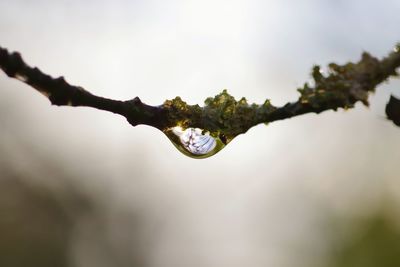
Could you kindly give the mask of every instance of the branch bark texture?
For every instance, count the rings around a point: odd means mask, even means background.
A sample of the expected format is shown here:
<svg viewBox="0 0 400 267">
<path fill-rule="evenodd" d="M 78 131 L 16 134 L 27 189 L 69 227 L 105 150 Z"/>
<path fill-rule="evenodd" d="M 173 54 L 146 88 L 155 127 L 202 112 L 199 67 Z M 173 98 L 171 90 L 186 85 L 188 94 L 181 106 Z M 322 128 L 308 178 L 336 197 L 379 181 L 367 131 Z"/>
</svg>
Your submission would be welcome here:
<svg viewBox="0 0 400 267">
<path fill-rule="evenodd" d="M 381 83 L 390 77 L 396 75 L 396 70 L 400 65 L 400 45 L 398 45 L 384 58 L 380 60 L 364 52 L 359 62 L 340 65 L 333 63 L 329 64 L 327 73 L 323 74 L 318 66 L 314 66 L 312 70 L 313 85 L 307 84 L 298 89 L 300 95 L 297 101 L 288 103 L 281 107 L 273 106 L 268 99 L 262 104 L 248 104 L 245 97 L 237 101 L 225 90 L 214 97 L 206 98 L 204 106 L 194 105 L 189 105 L 178 97 L 174 99 L 165 101 L 162 105 L 152 106 L 142 103 L 138 97 L 126 101 L 114 100 L 94 95 L 80 86 L 71 85 L 62 77 L 54 78 L 44 73 L 36 67 L 32 67 L 26 64 L 18 52 L 10 52 L 4 48 L 0 47 L 0 68 L 10 77 L 15 78 L 29 85 L 47 97 L 53 105 L 64 106 L 86 106 L 115 113 L 124 116 L 131 125 L 145 124 L 163 130 L 176 126 L 180 126 L 184 128 L 192 127 L 206 129 L 211 132 L 221 132 L 229 139 L 247 131 L 251 127 L 261 123 L 268 123 L 308 113 L 319 113 L 326 110 L 336 110 L 340 108 L 352 108 L 358 100 L 368 106 L 368 96 Z"/>
</svg>

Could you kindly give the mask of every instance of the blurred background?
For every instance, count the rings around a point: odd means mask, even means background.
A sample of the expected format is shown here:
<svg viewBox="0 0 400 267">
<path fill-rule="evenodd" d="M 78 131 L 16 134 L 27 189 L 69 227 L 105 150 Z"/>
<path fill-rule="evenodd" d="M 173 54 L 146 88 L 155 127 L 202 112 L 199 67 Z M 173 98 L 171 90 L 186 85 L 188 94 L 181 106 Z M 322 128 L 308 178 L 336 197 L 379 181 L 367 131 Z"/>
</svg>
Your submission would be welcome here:
<svg viewBox="0 0 400 267">
<path fill-rule="evenodd" d="M 113 114 L 88 108 L 55 107 L 35 90 L 0 73 L 0 266 L 48 266 L 101 267 L 105 266 L 196 267 L 273 266 L 277 267 L 400 266 L 400 129 L 385 119 L 384 109 L 391 93 L 400 96 L 400 83 L 397 78 L 379 86 L 369 109 L 359 104 L 352 110 L 307 115 L 256 127 L 232 141 L 226 148 L 211 158 L 200 160 L 191 159 L 180 153 L 161 132 L 146 126 L 131 127 L 124 119 Z M 62 75 L 72 84 L 82 86 L 94 94 L 125 101 L 138 96 L 146 103 L 155 105 L 179 95 L 190 104 L 201 103 L 207 97 L 215 95 L 225 88 L 237 98 L 244 96 L 251 102 L 262 103 L 267 97 L 277 106 L 298 98 L 296 89 L 309 80 L 312 65 L 356 61 L 364 50 L 378 57 L 385 56 L 399 40 L 400 4 L 398 0 L 375 1 L 371 0 L 236 0 L 102 1 L 0 0 L 0 45 L 14 51 L 19 51 L 28 63 L 55 77 Z"/>
</svg>

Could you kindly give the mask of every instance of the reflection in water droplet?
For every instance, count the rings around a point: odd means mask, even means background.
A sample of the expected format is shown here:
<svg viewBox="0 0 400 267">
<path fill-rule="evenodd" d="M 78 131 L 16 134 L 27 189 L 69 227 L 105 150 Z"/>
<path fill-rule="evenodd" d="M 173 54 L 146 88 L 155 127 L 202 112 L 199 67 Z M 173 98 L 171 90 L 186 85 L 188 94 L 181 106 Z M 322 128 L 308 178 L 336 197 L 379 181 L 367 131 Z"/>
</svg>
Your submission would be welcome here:
<svg viewBox="0 0 400 267">
<path fill-rule="evenodd" d="M 221 150 L 229 142 L 223 134 L 211 134 L 210 132 L 197 128 L 192 128 L 182 129 L 180 126 L 169 128 L 163 131 L 175 146 L 184 154 L 190 157 L 195 158 L 206 158 L 211 156 L 215 154 Z"/>
<path fill-rule="evenodd" d="M 179 136 L 181 142 L 186 149 L 190 152 L 197 155 L 201 155 L 206 154 L 212 151 L 216 146 L 216 142 L 214 138 L 209 135 L 209 133 L 203 135 L 201 129 L 197 128 L 191 128 L 184 130 L 177 128 L 175 128 L 172 130 L 175 135 Z"/>
</svg>

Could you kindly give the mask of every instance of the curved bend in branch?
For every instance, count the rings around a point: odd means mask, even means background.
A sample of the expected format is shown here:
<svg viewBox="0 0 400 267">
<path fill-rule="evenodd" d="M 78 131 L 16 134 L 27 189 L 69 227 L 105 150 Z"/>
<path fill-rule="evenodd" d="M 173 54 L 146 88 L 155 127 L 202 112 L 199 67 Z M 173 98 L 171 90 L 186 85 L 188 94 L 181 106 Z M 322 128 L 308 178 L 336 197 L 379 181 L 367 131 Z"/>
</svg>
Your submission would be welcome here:
<svg viewBox="0 0 400 267">
<path fill-rule="evenodd" d="M 327 110 L 336 110 L 340 108 L 352 108 L 356 102 L 360 101 L 367 106 L 369 93 L 374 91 L 376 86 L 391 76 L 396 75 L 396 70 L 400 65 L 400 45 L 397 45 L 393 51 L 385 58 L 379 60 L 364 52 L 361 58 L 357 63 L 349 63 L 342 65 L 331 63 L 327 75 L 322 74 L 319 66 L 314 66 L 312 73 L 314 85 L 306 84 L 298 90 L 300 95 L 297 101 L 288 103 L 281 107 L 273 106 L 268 99 L 262 104 L 248 104 L 244 97 L 238 101 L 228 94 L 226 90 L 212 98 L 207 98 L 203 107 L 196 105 L 189 105 L 177 97 L 172 100 L 168 100 L 159 106 L 152 106 L 142 103 L 138 97 L 127 101 L 121 101 L 95 96 L 81 87 L 68 84 L 63 77 L 53 78 L 35 67 L 33 68 L 26 64 L 18 52 L 11 53 L 0 47 L 0 68 L 10 77 L 15 78 L 31 86 L 46 96 L 54 105 L 85 106 L 112 112 L 124 116 L 131 125 L 146 124 L 164 131 L 176 126 L 183 128 L 198 128 L 205 129 L 212 134 L 218 134 L 224 145 L 239 134 L 260 123 L 266 123 L 289 118 L 311 112 L 318 113 Z"/>
</svg>

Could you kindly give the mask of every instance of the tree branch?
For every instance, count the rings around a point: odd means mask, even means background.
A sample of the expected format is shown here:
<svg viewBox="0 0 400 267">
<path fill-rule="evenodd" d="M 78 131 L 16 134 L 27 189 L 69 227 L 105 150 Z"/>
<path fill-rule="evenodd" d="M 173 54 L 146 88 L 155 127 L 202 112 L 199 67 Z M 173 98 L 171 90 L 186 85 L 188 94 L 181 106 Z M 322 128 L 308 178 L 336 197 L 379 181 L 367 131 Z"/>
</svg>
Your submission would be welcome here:
<svg viewBox="0 0 400 267">
<path fill-rule="evenodd" d="M 298 89 L 300 96 L 296 102 L 292 102 L 280 107 L 274 107 L 268 99 L 262 104 L 248 104 L 245 97 L 237 101 L 225 91 L 212 98 L 207 98 L 203 107 L 196 105 L 188 105 L 178 97 L 172 100 L 168 100 L 159 106 L 152 106 L 142 103 L 138 97 L 127 101 L 112 100 L 94 95 L 79 86 L 70 85 L 63 77 L 53 78 L 35 67 L 33 68 L 26 64 L 18 52 L 11 53 L 0 47 L 0 68 L 10 77 L 15 78 L 31 86 L 48 98 L 53 105 L 64 106 L 86 106 L 108 111 L 124 116 L 131 125 L 145 124 L 163 130 L 176 126 L 180 126 L 184 128 L 193 127 L 205 129 L 211 132 L 223 133 L 228 140 L 260 123 L 268 123 L 308 113 L 319 113 L 326 110 L 336 110 L 340 108 L 352 108 L 356 102 L 360 101 L 367 106 L 369 93 L 374 91 L 375 87 L 391 76 L 396 76 L 396 70 L 400 65 L 400 44 L 389 55 L 381 60 L 379 60 L 364 52 L 361 59 L 358 63 L 348 63 L 341 66 L 333 63 L 329 64 L 328 74 L 322 74 L 318 65 L 314 67 L 312 73 L 314 85 L 305 84 L 302 88 Z"/>
<path fill-rule="evenodd" d="M 121 101 L 104 98 L 92 94 L 81 87 L 77 86 L 71 85 L 65 81 L 64 77 L 54 78 L 44 73 L 39 69 L 35 67 L 33 68 L 26 64 L 18 52 L 10 53 L 5 49 L 0 47 L 0 68 L 10 77 L 15 78 L 31 86 L 48 98 L 53 105 L 64 106 L 84 106 L 96 108 L 102 110 L 109 111 L 124 116 L 132 125 L 145 124 L 160 128 L 159 122 L 163 121 L 162 108 L 158 107 L 153 107 L 142 103 L 138 97 L 128 101 Z"/>
</svg>

